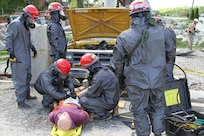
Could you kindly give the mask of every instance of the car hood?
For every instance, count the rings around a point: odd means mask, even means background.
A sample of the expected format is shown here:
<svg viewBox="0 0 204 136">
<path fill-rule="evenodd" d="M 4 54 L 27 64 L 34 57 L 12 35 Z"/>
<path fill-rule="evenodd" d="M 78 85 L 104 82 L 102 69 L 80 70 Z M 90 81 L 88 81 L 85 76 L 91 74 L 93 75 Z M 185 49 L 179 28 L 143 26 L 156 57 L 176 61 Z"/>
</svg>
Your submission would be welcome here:
<svg viewBox="0 0 204 136">
<path fill-rule="evenodd" d="M 73 38 L 73 43 L 75 46 L 78 42 L 82 40 L 86 40 L 90 38 L 115 38 L 124 30 L 130 27 L 130 20 L 129 13 L 127 8 L 79 8 L 77 9 L 68 9 L 67 11 L 70 24 L 72 32 Z"/>
</svg>

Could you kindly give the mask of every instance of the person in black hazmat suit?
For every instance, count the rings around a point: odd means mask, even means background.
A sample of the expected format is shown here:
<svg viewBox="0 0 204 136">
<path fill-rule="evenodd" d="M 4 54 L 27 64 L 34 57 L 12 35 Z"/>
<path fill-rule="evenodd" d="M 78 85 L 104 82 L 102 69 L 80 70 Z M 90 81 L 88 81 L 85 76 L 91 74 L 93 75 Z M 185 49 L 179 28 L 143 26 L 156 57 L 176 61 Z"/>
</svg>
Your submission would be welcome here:
<svg viewBox="0 0 204 136">
<path fill-rule="evenodd" d="M 34 28 L 35 26 L 34 21 L 38 19 L 37 18 L 39 14 L 38 9 L 33 5 L 27 5 L 23 10 L 23 11 L 22 15 L 14 20 L 8 25 L 7 30 L 5 34 L 4 42 L 7 50 L 10 55 L 11 68 L 12 74 L 12 78 L 15 90 L 16 100 L 18 104 L 18 108 L 30 108 L 31 106 L 25 103 L 25 99 L 35 99 L 38 97 L 34 96 L 30 96 L 30 82 L 32 77 L 31 70 L 31 56 L 30 49 L 34 53 L 33 57 L 35 58 L 37 56 L 37 52 L 34 46 L 31 42 L 30 35 L 30 29 L 28 28 Z"/>
<path fill-rule="evenodd" d="M 99 57 L 92 53 L 86 53 L 81 57 L 80 62 L 82 68 L 86 68 L 88 69 L 90 73 L 89 73 L 92 78 L 90 78 L 91 85 L 86 92 L 79 95 L 79 101 L 82 107 L 89 113 L 91 113 L 96 115 L 99 117 L 94 117 L 93 120 L 95 121 L 108 120 L 112 118 L 112 114 L 109 112 L 112 110 L 116 107 L 119 101 L 120 95 L 119 97 L 120 93 L 119 83 L 117 78 L 115 74 L 107 67 L 103 67 L 99 61 Z"/>
<path fill-rule="evenodd" d="M 39 93 L 44 96 L 43 97 L 42 104 L 45 109 L 50 109 L 50 111 L 53 107 L 55 102 L 57 103 L 61 100 L 68 98 L 71 96 L 72 98 L 76 98 L 76 95 L 74 91 L 74 83 L 72 77 L 71 77 L 67 74 L 70 72 L 71 66 L 71 65 L 68 60 L 64 59 L 58 59 L 58 60 L 50 65 L 49 68 L 42 72 L 38 77 L 34 85 L 34 87 L 37 91 Z"/>
<path fill-rule="evenodd" d="M 156 25 L 155 19 L 151 18 L 150 6 L 148 1 L 144 0 L 136 0 L 131 3 L 130 7 L 129 14 L 131 18 L 131 23 L 130 28 L 121 32 L 116 40 L 116 45 L 113 51 L 113 55 L 111 59 L 110 64 L 115 70 L 119 80 L 123 80 L 119 77 L 125 76 L 124 80 L 127 88 L 129 98 L 131 103 L 131 107 L 130 109 L 133 114 L 134 120 L 135 132 L 137 136 L 150 136 L 151 130 L 157 136 L 161 136 L 161 134 L 164 130 L 164 110 L 165 112 L 164 96 L 165 86 L 167 78 L 167 73 L 173 73 L 173 64 L 175 62 L 176 50 L 176 46 L 170 31 L 164 27 L 160 25 Z M 170 68 L 165 68 L 168 66 Z M 173 74 L 168 75 L 173 76 Z"/>
<path fill-rule="evenodd" d="M 47 29 L 47 33 L 50 45 L 49 55 L 51 56 L 53 62 L 54 62 L 60 58 L 66 58 L 66 54 L 67 44 L 66 36 L 62 26 L 60 23 L 60 19 L 64 21 L 65 20 L 67 19 L 65 15 L 61 4 L 57 2 L 53 2 L 49 4 L 48 9 L 48 10 L 50 13 L 51 18 L 48 23 Z"/>
</svg>

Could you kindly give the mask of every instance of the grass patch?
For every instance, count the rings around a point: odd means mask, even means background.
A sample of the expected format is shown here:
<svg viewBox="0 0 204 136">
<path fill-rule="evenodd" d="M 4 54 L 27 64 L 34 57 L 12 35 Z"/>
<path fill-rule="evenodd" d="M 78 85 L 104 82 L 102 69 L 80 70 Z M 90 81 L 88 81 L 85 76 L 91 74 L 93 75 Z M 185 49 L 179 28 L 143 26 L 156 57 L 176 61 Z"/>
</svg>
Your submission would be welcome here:
<svg viewBox="0 0 204 136">
<path fill-rule="evenodd" d="M 66 38 L 68 42 L 69 43 L 73 42 L 73 38 L 72 34 L 66 34 Z"/>
<path fill-rule="evenodd" d="M 192 47 L 195 48 L 199 50 L 200 50 L 204 49 L 204 42 L 203 42 L 198 45 Z"/>
<path fill-rule="evenodd" d="M 188 46 L 188 42 L 182 42 L 182 40 L 180 39 L 178 39 L 176 40 L 177 48 L 187 48 Z"/>
<path fill-rule="evenodd" d="M 177 44 L 177 48 L 188 48 L 188 42 L 182 42 L 182 40 L 180 39 L 178 39 L 176 40 Z M 201 43 L 197 45 L 193 45 L 193 49 L 200 50 L 204 49 L 204 42 Z"/>
<path fill-rule="evenodd" d="M 7 51 L 1 51 L 0 54 L 0 62 L 2 62 L 6 60 L 7 60 L 7 59 L 9 55 Z"/>
<path fill-rule="evenodd" d="M 6 51 L 1 51 L 0 54 L 0 56 L 8 55 L 8 52 Z"/>
</svg>

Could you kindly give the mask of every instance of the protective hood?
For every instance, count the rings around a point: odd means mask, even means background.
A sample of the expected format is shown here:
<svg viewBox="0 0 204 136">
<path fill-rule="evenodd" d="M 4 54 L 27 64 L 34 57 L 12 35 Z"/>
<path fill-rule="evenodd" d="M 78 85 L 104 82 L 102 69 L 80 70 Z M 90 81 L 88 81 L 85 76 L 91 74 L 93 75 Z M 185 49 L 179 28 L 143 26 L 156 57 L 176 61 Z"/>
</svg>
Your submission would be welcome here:
<svg viewBox="0 0 204 136">
<path fill-rule="evenodd" d="M 151 14 L 149 13 L 148 15 L 148 12 L 145 16 L 143 13 L 138 13 L 137 16 L 133 16 L 131 19 L 131 26 L 138 25 L 143 25 L 148 23 L 150 18 L 151 18 Z"/>
<path fill-rule="evenodd" d="M 60 20 L 60 16 L 59 11 L 52 11 L 54 12 L 50 12 L 51 20 L 51 21 L 55 22 L 59 22 Z"/>
<path fill-rule="evenodd" d="M 20 19 L 24 24 L 24 25 L 27 30 L 30 28 L 35 28 L 35 24 L 33 19 L 30 18 L 28 14 L 24 12 L 21 16 L 21 19 Z"/>
<path fill-rule="evenodd" d="M 88 70 L 91 71 L 89 72 L 94 74 L 97 73 L 102 67 L 102 66 L 100 62 L 99 63 L 99 59 L 98 61 L 88 67 Z"/>
</svg>

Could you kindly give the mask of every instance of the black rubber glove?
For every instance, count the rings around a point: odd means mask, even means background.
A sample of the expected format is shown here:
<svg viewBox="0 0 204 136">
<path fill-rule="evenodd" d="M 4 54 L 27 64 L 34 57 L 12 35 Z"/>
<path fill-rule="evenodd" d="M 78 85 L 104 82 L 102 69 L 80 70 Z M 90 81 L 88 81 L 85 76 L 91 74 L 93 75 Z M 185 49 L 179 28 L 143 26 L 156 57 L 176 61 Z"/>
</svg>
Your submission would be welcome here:
<svg viewBox="0 0 204 136">
<path fill-rule="evenodd" d="M 76 99 L 77 95 L 74 93 L 69 93 L 71 94 L 66 94 L 66 98 L 73 97 L 71 98 Z"/>
<path fill-rule="evenodd" d="M 72 93 L 70 94 L 73 99 L 76 99 L 77 96 L 76 93 Z"/>
<path fill-rule="evenodd" d="M 10 59 L 9 57 L 10 62 L 16 62 L 16 58 L 14 54 L 12 54 L 14 53 L 10 54 Z"/>
<path fill-rule="evenodd" d="M 33 58 L 36 58 L 37 56 L 37 51 L 34 47 L 32 50 L 33 54 Z"/>
<path fill-rule="evenodd" d="M 70 94 L 66 94 L 66 95 L 65 99 L 71 97 Z"/>
</svg>

